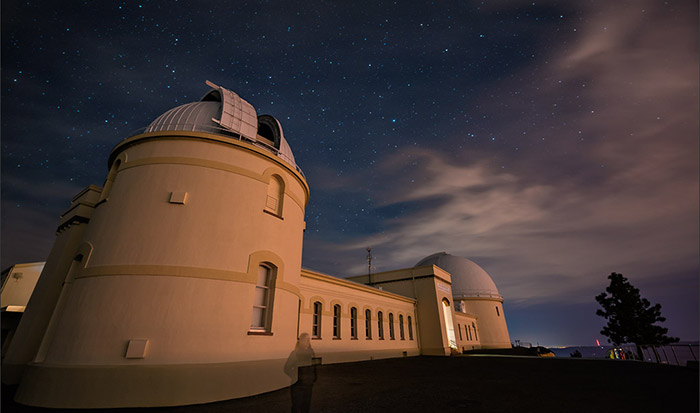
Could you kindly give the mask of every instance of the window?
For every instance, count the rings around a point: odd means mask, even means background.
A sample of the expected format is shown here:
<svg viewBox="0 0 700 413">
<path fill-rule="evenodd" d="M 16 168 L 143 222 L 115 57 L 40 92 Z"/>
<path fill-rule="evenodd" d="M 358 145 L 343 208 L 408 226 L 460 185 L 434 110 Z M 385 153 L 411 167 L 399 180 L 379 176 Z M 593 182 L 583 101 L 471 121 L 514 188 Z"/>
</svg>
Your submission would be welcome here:
<svg viewBox="0 0 700 413">
<path fill-rule="evenodd" d="M 390 338 L 391 340 L 395 340 L 394 322 L 394 318 L 393 313 L 389 313 L 389 328 Z"/>
<path fill-rule="evenodd" d="M 270 177 L 270 179 L 267 190 L 267 195 L 264 210 L 278 216 L 282 217 L 282 210 L 284 194 L 284 181 L 278 176 L 274 175 Z"/>
<path fill-rule="evenodd" d="M 413 340 L 413 336 L 412 321 L 411 316 L 408 316 L 407 319 L 408 326 L 409 340 Z"/>
<path fill-rule="evenodd" d="M 384 339 L 383 326 L 383 314 L 382 312 L 378 312 L 378 338 L 379 340 L 383 340 Z"/>
<path fill-rule="evenodd" d="M 351 322 L 350 326 L 351 332 L 351 339 L 356 339 L 358 338 L 357 325 L 357 308 L 352 306 L 351 311 Z"/>
<path fill-rule="evenodd" d="M 340 334 L 341 312 L 341 306 L 337 304 L 333 306 L 333 338 L 338 339 L 340 338 Z"/>
<path fill-rule="evenodd" d="M 404 324 L 403 315 L 399 315 L 399 323 L 400 335 L 400 339 L 403 340 L 405 339 L 404 330 Z"/>
<path fill-rule="evenodd" d="M 478 340 L 477 331 L 475 324 L 472 321 L 472 325 L 474 334 L 474 339 L 477 340 Z"/>
<path fill-rule="evenodd" d="M 259 265 L 257 281 L 255 288 L 253 311 L 251 322 L 251 330 L 263 331 L 270 332 L 271 326 L 272 305 L 274 297 L 274 280 L 275 276 L 274 267 L 267 265 Z"/>
<path fill-rule="evenodd" d="M 365 323 L 366 335 L 366 339 L 370 339 L 372 338 L 371 329 L 371 312 L 368 308 L 365 312 Z"/>
<path fill-rule="evenodd" d="M 471 326 L 468 326 L 468 340 L 472 341 L 472 335 Z"/>
<path fill-rule="evenodd" d="M 496 305 L 496 312 L 497 316 L 500 316 L 499 309 Z"/>
<path fill-rule="evenodd" d="M 313 309 L 312 332 L 312 337 L 317 338 L 321 338 L 321 323 L 322 309 L 322 305 L 319 301 L 313 303 Z"/>
<path fill-rule="evenodd" d="M 463 340 L 462 336 L 461 325 L 458 324 L 459 338 L 461 342 Z"/>
</svg>

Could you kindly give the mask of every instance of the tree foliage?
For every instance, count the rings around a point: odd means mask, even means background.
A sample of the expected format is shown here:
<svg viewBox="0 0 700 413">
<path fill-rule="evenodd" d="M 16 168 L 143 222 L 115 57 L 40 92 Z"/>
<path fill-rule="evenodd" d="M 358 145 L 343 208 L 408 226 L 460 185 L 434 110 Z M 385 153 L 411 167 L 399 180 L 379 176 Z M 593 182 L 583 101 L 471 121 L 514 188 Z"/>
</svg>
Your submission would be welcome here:
<svg viewBox="0 0 700 413">
<path fill-rule="evenodd" d="M 634 343 L 638 345 L 662 345 L 677 342 L 678 338 L 666 336 L 668 329 L 654 324 L 658 322 L 664 322 L 665 318 L 661 316 L 661 304 L 652 305 L 647 299 L 641 297 L 638 289 L 631 285 L 622 274 L 612 273 L 608 277 L 610 284 L 604 292 L 595 297 L 602 308 L 597 310 L 596 314 L 608 320 L 607 324 L 600 333 L 616 346 L 625 343 Z"/>
</svg>

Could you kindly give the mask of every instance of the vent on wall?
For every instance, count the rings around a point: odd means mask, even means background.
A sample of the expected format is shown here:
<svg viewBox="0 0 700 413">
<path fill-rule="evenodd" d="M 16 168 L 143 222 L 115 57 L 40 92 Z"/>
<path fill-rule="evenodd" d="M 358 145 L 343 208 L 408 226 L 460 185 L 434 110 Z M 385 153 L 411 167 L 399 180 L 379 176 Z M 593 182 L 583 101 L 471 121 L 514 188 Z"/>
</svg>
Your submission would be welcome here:
<svg viewBox="0 0 700 413">
<path fill-rule="evenodd" d="M 178 191 L 176 192 L 171 192 L 171 194 L 169 202 L 175 204 L 185 204 L 186 202 L 188 193 L 184 191 Z"/>
<path fill-rule="evenodd" d="M 149 339 L 131 339 L 128 343 L 125 358 L 130 359 L 141 359 L 145 357 L 145 355 Z"/>
</svg>

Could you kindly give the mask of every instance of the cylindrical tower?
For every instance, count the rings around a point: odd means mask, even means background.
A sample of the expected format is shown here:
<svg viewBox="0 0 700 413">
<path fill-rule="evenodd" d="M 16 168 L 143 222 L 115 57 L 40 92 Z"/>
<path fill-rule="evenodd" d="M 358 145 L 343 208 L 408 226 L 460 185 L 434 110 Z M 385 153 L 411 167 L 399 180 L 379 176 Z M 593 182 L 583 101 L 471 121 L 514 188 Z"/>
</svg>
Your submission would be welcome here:
<svg viewBox="0 0 700 413">
<path fill-rule="evenodd" d="M 427 257 L 420 261 L 416 266 L 435 265 L 451 273 L 453 298 L 455 302 L 460 302 L 464 312 L 477 316 L 476 335 L 475 339 L 479 341 L 481 348 L 510 348 L 511 344 L 503 309 L 503 299 L 491 277 L 479 265 L 468 259 L 441 252 Z"/>
<path fill-rule="evenodd" d="M 213 88 L 199 101 L 171 109 L 152 122 L 143 133 L 127 138 L 114 148 L 109 159 L 109 173 L 66 281 L 34 362 L 26 370 L 16 397 L 21 403 L 51 407 L 108 407 L 176 405 L 209 402 L 261 393 L 290 385 L 290 378 L 284 374 L 283 365 L 296 340 L 299 302 L 298 282 L 300 275 L 304 213 L 310 191 L 275 118 L 267 115 L 257 116 L 255 109 L 233 92 L 207 82 Z"/>
</svg>

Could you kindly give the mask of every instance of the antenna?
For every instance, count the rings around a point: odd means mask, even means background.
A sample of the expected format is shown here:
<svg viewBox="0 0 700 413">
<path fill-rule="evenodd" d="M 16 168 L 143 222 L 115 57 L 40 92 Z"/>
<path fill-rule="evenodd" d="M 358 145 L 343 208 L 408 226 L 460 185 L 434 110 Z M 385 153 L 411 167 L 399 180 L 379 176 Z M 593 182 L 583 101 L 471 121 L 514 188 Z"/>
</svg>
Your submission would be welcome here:
<svg viewBox="0 0 700 413">
<path fill-rule="evenodd" d="M 371 247 L 367 247 L 367 253 L 368 271 L 368 277 L 369 285 L 372 285 L 371 273 L 372 265 L 371 263 L 372 259 L 371 251 Z"/>
</svg>

